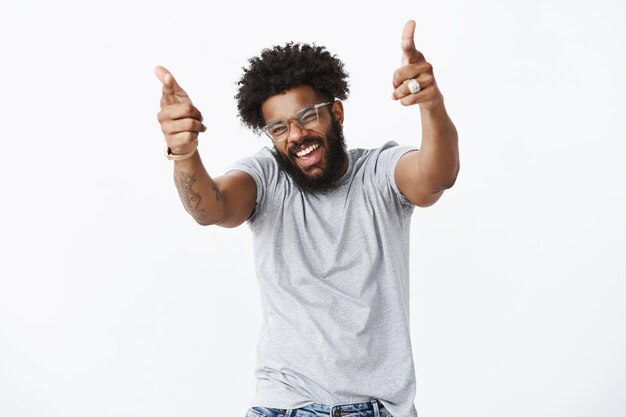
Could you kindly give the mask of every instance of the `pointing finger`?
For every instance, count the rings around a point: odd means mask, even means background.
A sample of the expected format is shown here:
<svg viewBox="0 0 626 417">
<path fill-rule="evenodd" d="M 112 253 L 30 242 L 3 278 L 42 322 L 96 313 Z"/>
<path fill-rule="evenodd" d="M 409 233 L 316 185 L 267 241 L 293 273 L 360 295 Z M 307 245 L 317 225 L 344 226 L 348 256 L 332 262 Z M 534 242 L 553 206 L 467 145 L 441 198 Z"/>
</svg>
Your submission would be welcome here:
<svg viewBox="0 0 626 417">
<path fill-rule="evenodd" d="M 161 109 L 169 105 L 177 103 L 175 95 L 175 90 L 172 85 L 173 78 L 167 69 L 161 66 L 157 66 L 155 69 L 155 73 L 158 78 L 162 83 Z"/>
<path fill-rule="evenodd" d="M 163 85 L 161 103 L 161 107 L 172 104 L 179 103 L 192 103 L 186 92 L 180 87 L 170 72 L 162 66 L 157 66 L 155 69 L 155 73 Z"/>
<path fill-rule="evenodd" d="M 177 104 L 170 105 L 158 112 L 157 118 L 160 123 L 166 120 L 176 120 L 180 119 L 189 118 L 195 119 L 201 122 L 203 121 L 203 117 L 199 110 L 194 106 L 187 103 L 175 103 Z"/>
<path fill-rule="evenodd" d="M 416 49 L 414 41 L 414 36 L 416 24 L 414 20 L 409 20 L 405 25 L 402 34 L 401 46 L 402 50 L 402 66 L 412 63 L 416 63 L 421 59 L 423 59 L 423 55 Z"/>
<path fill-rule="evenodd" d="M 175 91 L 173 87 L 173 77 L 168 70 L 161 66 L 157 66 L 155 69 L 155 73 L 163 85 L 163 93 L 166 94 L 174 95 Z"/>
<path fill-rule="evenodd" d="M 159 80 L 164 84 L 166 84 L 165 80 L 165 76 L 168 74 L 170 74 L 168 70 L 161 66 L 157 66 L 155 69 L 155 73 Z"/>
<path fill-rule="evenodd" d="M 423 61 L 417 64 L 412 64 L 398 68 L 394 73 L 392 82 L 395 89 L 398 87 L 405 81 L 412 78 L 417 78 L 420 74 L 429 75 L 431 78 L 433 75 L 433 68 L 431 64 L 425 61 Z"/>
</svg>

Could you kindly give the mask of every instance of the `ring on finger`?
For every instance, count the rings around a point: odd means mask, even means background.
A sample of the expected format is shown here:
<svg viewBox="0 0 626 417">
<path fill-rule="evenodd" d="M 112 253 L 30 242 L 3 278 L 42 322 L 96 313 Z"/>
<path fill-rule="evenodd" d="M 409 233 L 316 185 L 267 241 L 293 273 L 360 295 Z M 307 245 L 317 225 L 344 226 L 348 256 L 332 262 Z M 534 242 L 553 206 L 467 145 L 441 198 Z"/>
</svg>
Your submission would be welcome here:
<svg viewBox="0 0 626 417">
<path fill-rule="evenodd" d="M 407 85 L 409 90 L 411 94 L 417 94 L 421 89 L 421 87 L 419 83 L 416 79 L 410 79 Z"/>
</svg>

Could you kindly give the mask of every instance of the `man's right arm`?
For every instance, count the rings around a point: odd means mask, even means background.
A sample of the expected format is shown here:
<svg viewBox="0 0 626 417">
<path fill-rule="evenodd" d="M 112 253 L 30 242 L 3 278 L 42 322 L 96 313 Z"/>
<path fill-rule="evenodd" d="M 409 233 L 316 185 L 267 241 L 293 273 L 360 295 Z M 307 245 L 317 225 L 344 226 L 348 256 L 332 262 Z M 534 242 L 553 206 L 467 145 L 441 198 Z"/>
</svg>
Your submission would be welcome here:
<svg viewBox="0 0 626 417">
<path fill-rule="evenodd" d="M 256 196 L 256 184 L 250 175 L 242 171 L 231 171 L 224 175 L 214 179 L 209 176 L 204 167 L 198 152 L 191 157 L 174 163 L 174 179 L 181 200 L 188 213 L 201 225 L 218 225 L 224 227 L 235 227 L 240 225 L 249 218 L 255 206 Z"/>
<path fill-rule="evenodd" d="M 252 213 L 256 200 L 256 184 L 250 175 L 241 171 L 231 171 L 215 180 L 211 178 L 204 167 L 197 149 L 197 138 L 199 133 L 206 131 L 202 116 L 198 109 L 194 106 L 186 92 L 181 88 L 168 70 L 160 66 L 155 69 L 156 75 L 163 84 L 163 88 L 160 105 L 161 109 L 157 116 L 171 154 L 184 155 L 193 150 L 192 156 L 174 161 L 174 181 L 183 205 L 190 215 L 201 225 L 215 224 L 224 227 L 235 227 L 243 223 Z"/>
</svg>

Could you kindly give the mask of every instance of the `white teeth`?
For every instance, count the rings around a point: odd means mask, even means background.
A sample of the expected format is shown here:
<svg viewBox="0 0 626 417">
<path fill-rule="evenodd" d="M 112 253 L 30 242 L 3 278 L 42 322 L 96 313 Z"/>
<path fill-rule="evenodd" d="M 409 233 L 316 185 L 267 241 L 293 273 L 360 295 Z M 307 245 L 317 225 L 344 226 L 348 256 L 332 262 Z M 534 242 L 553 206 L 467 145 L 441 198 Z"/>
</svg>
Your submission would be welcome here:
<svg viewBox="0 0 626 417">
<path fill-rule="evenodd" d="M 314 144 L 296 153 L 297 156 L 300 157 L 304 156 L 308 154 L 319 147 L 319 144 Z"/>
</svg>

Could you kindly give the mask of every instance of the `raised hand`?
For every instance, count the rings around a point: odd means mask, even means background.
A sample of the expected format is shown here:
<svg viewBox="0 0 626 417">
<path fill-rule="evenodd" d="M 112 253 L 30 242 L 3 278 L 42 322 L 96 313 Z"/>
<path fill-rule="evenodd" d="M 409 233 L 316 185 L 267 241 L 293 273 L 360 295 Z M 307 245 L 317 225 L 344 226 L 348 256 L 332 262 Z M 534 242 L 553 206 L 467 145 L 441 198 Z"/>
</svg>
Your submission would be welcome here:
<svg viewBox="0 0 626 417">
<path fill-rule="evenodd" d="M 157 115 L 168 146 L 173 154 L 182 154 L 186 153 L 195 147 L 197 139 L 199 133 L 206 131 L 206 126 L 202 123 L 203 118 L 199 110 L 192 104 L 191 100 L 187 94 L 178 84 L 171 73 L 162 66 L 155 67 L 155 73 L 163 85 L 162 94 L 160 104 L 161 110 Z"/>
<path fill-rule="evenodd" d="M 433 73 L 432 65 L 426 61 L 422 53 L 415 48 L 414 37 L 416 23 L 412 19 L 406 23 L 402 33 L 401 47 L 402 51 L 401 67 L 394 72 L 393 81 L 394 90 L 392 94 L 392 99 L 399 100 L 405 106 L 419 104 L 421 108 L 428 109 L 439 105 L 442 101 L 442 96 L 437 86 Z"/>
</svg>

